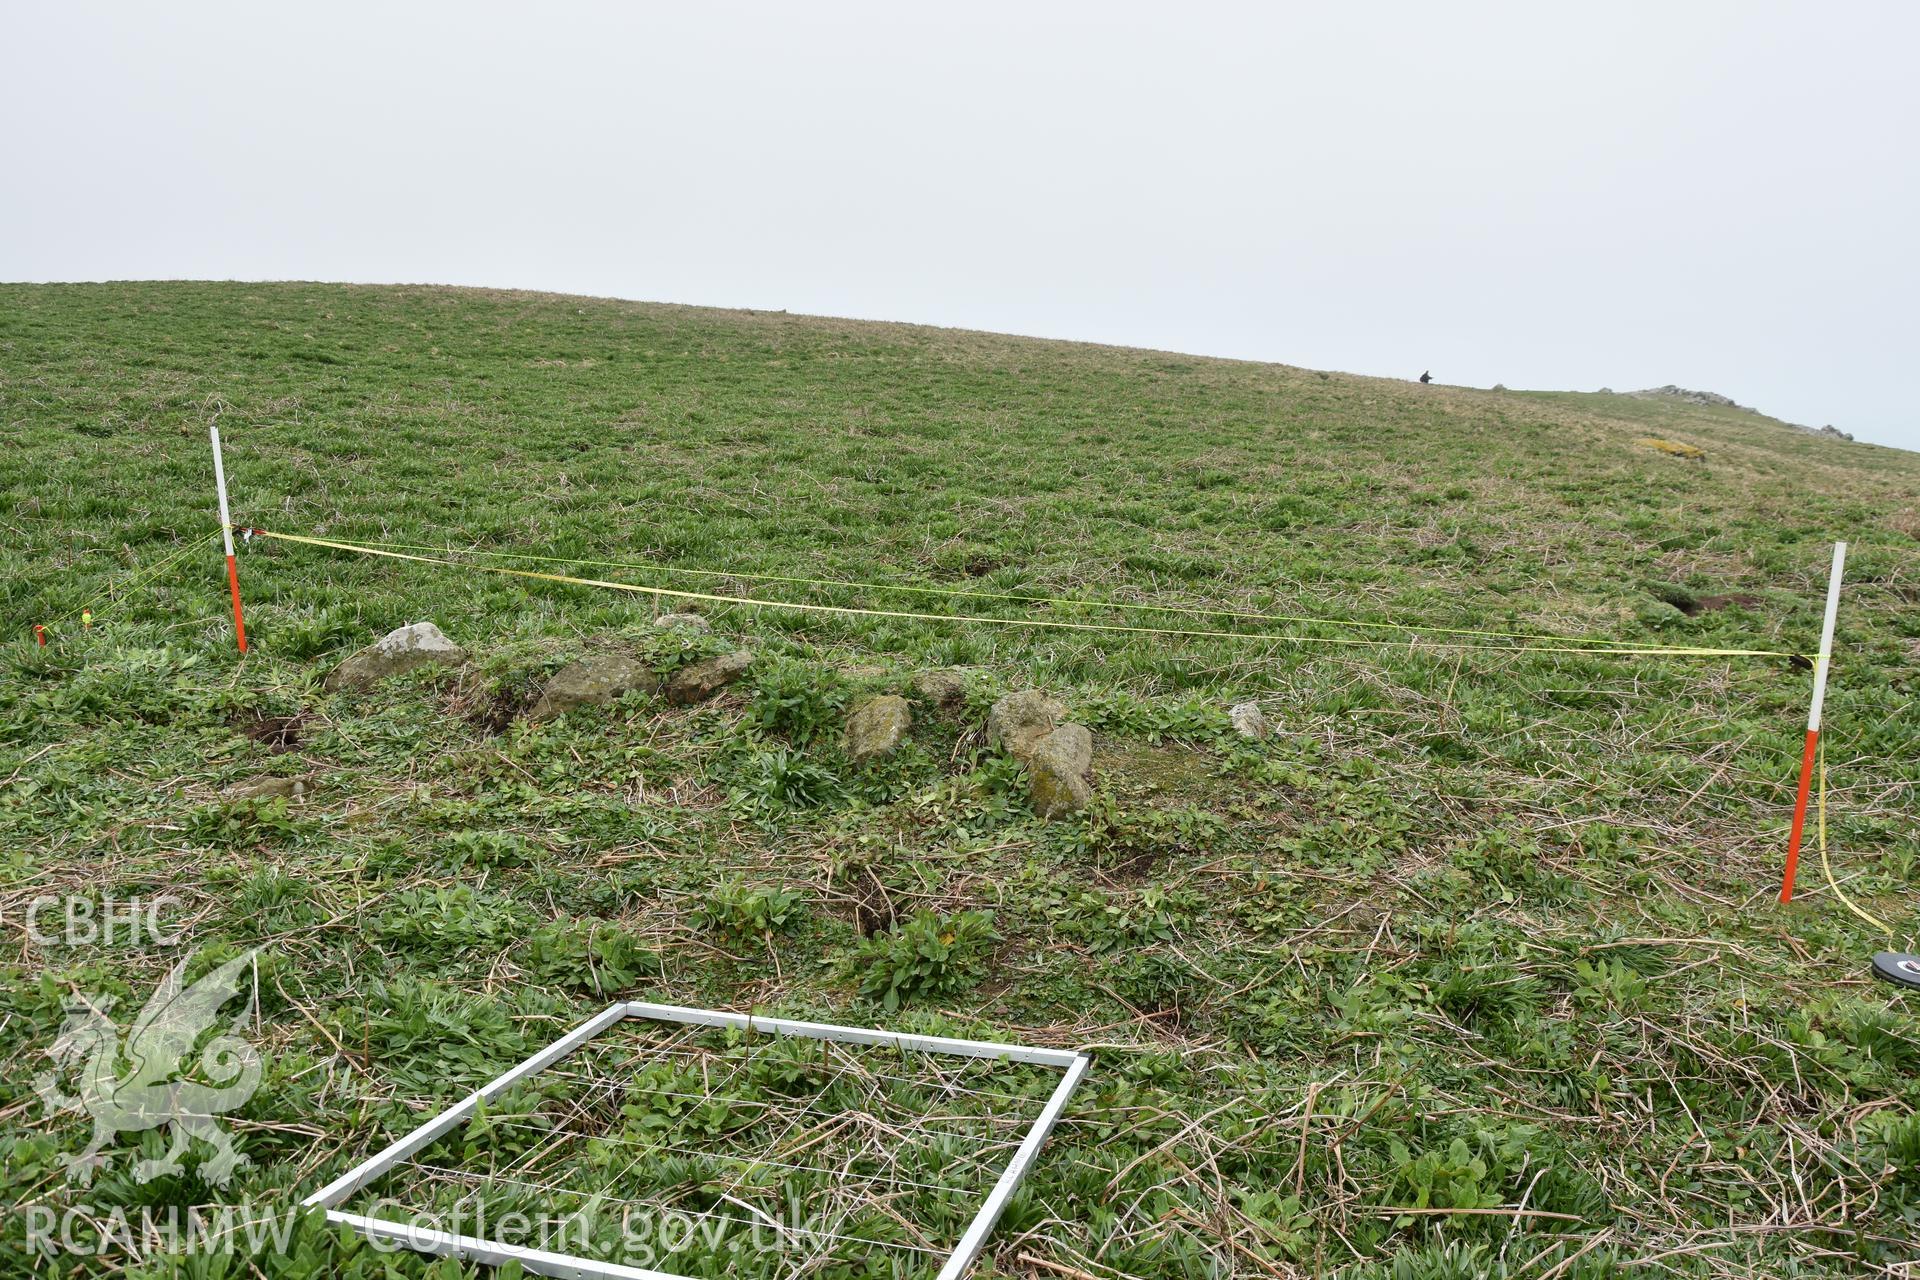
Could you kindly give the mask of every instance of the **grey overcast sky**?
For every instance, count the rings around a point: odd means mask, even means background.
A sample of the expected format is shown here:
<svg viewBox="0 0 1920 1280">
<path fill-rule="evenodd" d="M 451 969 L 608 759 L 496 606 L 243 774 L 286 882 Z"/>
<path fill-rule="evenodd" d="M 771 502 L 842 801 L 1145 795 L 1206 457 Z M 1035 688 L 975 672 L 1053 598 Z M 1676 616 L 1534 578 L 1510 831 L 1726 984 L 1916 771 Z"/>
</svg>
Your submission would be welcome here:
<svg viewBox="0 0 1920 1280">
<path fill-rule="evenodd" d="M 0 1 L 0 279 L 277 278 L 488 285 L 920 322 L 1153 347 L 1474 385 L 1622 390 L 1669 382 L 1718 391 L 1781 417 L 1920 449 L 1913 354 L 1920 331 L 1920 5 L 1909 3 L 1641 3 L 967 4 L 103 4 Z"/>
</svg>

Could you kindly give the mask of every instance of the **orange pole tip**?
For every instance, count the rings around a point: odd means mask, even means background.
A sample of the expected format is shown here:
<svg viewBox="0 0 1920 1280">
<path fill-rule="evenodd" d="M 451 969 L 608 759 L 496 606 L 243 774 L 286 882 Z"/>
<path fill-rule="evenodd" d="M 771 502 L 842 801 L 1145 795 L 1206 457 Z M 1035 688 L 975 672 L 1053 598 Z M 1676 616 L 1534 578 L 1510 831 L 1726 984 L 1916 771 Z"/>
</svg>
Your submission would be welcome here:
<svg viewBox="0 0 1920 1280">
<path fill-rule="evenodd" d="M 1795 808 L 1790 833 L 1788 852 L 1779 900 L 1784 904 L 1791 902 L 1808 805 L 1819 730 L 1809 729 L 1806 734 Z"/>
<path fill-rule="evenodd" d="M 247 641 L 244 623 L 236 557 L 230 553 L 226 558 L 229 576 L 232 604 L 236 629 L 236 636 L 238 651 L 244 654 L 247 650 Z"/>
</svg>

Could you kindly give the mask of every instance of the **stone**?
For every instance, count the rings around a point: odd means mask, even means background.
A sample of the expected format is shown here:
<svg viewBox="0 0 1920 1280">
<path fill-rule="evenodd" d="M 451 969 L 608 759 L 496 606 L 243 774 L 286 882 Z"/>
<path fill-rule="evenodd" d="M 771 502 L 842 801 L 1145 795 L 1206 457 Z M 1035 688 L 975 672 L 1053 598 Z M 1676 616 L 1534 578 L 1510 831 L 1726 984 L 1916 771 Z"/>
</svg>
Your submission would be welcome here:
<svg viewBox="0 0 1920 1280">
<path fill-rule="evenodd" d="M 692 664 L 675 672 L 666 684 L 666 696 L 669 703 L 679 706 L 692 705 L 709 699 L 722 688 L 732 683 L 745 673 L 753 660 L 749 651 L 738 651 Z"/>
<path fill-rule="evenodd" d="M 313 793 L 317 786 L 319 776 L 310 774 L 296 777 L 276 776 L 264 776 L 233 785 L 223 792 L 223 797 L 230 800 L 265 799 L 279 798 L 300 799 Z"/>
<path fill-rule="evenodd" d="M 1084 809 L 1092 797 L 1090 777 L 1093 755 L 1092 734 L 1085 726 L 1069 723 L 1060 726 L 1039 739 L 1032 747 L 1025 761 L 1029 779 L 1032 805 L 1037 816 L 1049 819 Z"/>
<path fill-rule="evenodd" d="M 711 627 L 707 620 L 699 615 L 685 612 L 675 612 L 661 615 L 654 619 L 654 627 L 661 629 L 679 629 L 699 633 L 710 633 Z"/>
<path fill-rule="evenodd" d="M 996 701 L 990 710 L 987 722 L 987 741 L 990 748 L 1003 748 L 1017 759 L 1024 760 L 1036 743 L 1054 730 L 1060 717 L 1065 714 L 1064 704 L 1037 690 L 1029 689 L 1009 694 Z"/>
<path fill-rule="evenodd" d="M 910 705 L 905 698 L 895 695 L 883 695 L 868 700 L 855 709 L 846 721 L 845 752 L 851 761 L 858 764 L 893 754 L 905 739 L 912 722 Z"/>
<path fill-rule="evenodd" d="M 1242 702 L 1232 706 L 1228 712 L 1233 732 L 1243 738 L 1256 741 L 1265 739 L 1269 732 L 1268 722 L 1260 706 L 1254 702 Z"/>
<path fill-rule="evenodd" d="M 1091 730 L 1085 726 L 1069 722 L 1060 726 L 1040 740 L 1033 749 L 1034 756 L 1044 754 L 1073 773 L 1084 775 L 1090 773 L 1093 761 L 1093 738 Z"/>
<path fill-rule="evenodd" d="M 968 688 L 968 672 L 960 667 L 921 672 L 913 679 L 913 689 L 917 696 L 941 709 L 950 710 L 964 704 Z"/>
<path fill-rule="evenodd" d="M 375 643 L 349 656 L 325 679 L 329 690 L 365 690 L 381 679 L 407 672 L 426 665 L 460 666 L 467 661 L 466 651 L 453 643 L 432 622 L 421 621 L 396 629 Z"/>
<path fill-rule="evenodd" d="M 529 718 L 536 721 L 545 720 L 582 706 L 608 704 L 629 691 L 654 688 L 659 678 L 650 667 L 626 654 L 609 651 L 590 654 L 564 667 L 550 678 L 536 704 L 529 713 Z"/>
</svg>

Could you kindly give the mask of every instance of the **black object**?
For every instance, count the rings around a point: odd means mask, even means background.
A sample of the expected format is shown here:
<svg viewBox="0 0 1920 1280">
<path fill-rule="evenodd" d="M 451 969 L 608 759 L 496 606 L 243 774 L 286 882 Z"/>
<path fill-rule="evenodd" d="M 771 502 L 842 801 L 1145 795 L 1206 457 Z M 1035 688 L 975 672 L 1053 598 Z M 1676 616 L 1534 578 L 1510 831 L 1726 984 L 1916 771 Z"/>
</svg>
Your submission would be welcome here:
<svg viewBox="0 0 1920 1280">
<path fill-rule="evenodd" d="M 1423 371 L 1423 373 L 1418 380 L 1423 384 L 1427 384 L 1431 382 L 1431 376 L 1430 371 Z"/>
<path fill-rule="evenodd" d="M 1873 968 L 1876 977 L 1899 986 L 1920 989 L 1920 956 L 1908 953 L 1882 952 L 1874 955 Z"/>
</svg>

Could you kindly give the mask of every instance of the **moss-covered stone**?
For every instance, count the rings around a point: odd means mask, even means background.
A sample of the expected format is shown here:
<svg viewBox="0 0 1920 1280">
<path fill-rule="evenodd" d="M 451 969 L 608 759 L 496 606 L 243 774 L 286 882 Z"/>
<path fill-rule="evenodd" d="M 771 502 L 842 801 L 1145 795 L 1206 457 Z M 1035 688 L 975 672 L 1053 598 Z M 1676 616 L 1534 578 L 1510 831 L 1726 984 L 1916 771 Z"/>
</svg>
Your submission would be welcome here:
<svg viewBox="0 0 1920 1280">
<path fill-rule="evenodd" d="M 913 689 L 917 697 L 939 709 L 952 710 L 965 702 L 968 686 L 968 670 L 961 668 L 945 668 L 918 673 L 913 680 Z"/>
<path fill-rule="evenodd" d="M 1026 759 L 1032 805 L 1037 816 L 1048 819 L 1083 810 L 1092 797 L 1090 776 L 1093 754 L 1092 734 L 1086 727 L 1070 723 L 1053 730 L 1035 743 Z"/>
<path fill-rule="evenodd" d="M 692 705 L 709 699 L 722 688 L 738 679 L 751 666 L 752 654 L 746 651 L 738 651 L 702 661 L 680 669 L 666 683 L 666 697 L 671 704 L 681 706 Z"/>
<path fill-rule="evenodd" d="M 1059 718 L 1065 711 L 1064 704 L 1034 688 L 1009 694 L 998 700 L 990 710 L 987 723 L 987 740 L 990 748 L 999 748 L 1024 761 L 1035 745 L 1054 730 Z"/>
<path fill-rule="evenodd" d="M 536 721 L 548 719 L 580 706 L 608 704 L 629 691 L 654 687 L 658 678 L 650 667 L 628 655 L 616 652 L 602 652 L 588 655 L 564 667 L 549 680 L 528 718 Z"/>
<path fill-rule="evenodd" d="M 844 748 L 849 759 L 858 764 L 893 754 L 904 741 L 912 723 L 911 708 L 906 699 L 896 695 L 884 695 L 865 701 L 847 719 Z"/>
</svg>

